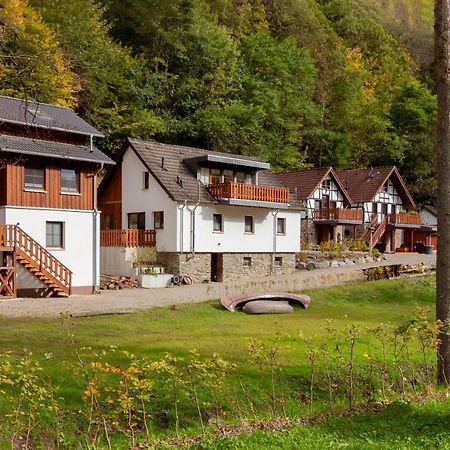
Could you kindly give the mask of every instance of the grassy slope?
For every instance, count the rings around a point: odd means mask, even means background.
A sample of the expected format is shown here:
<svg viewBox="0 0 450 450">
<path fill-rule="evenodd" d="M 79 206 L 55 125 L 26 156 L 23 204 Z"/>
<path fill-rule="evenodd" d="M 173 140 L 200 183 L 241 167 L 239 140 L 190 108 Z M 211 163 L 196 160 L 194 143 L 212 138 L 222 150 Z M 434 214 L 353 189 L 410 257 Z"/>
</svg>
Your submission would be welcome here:
<svg viewBox="0 0 450 450">
<path fill-rule="evenodd" d="M 286 450 L 299 449 L 310 450 L 335 448 L 356 449 L 360 450 L 367 449 L 387 450 L 408 449 L 450 449 L 450 430 L 448 426 L 450 418 L 450 399 L 439 402 L 431 401 L 421 404 L 395 403 L 376 414 L 365 414 L 355 417 L 330 419 L 324 424 L 310 427 L 298 426 L 281 433 L 269 433 L 257 432 L 251 435 L 238 437 L 209 439 L 200 447 L 204 449 L 271 449 Z"/>
<path fill-rule="evenodd" d="M 59 386 L 64 408 L 76 415 L 81 405 L 81 394 L 84 388 L 84 382 L 78 371 L 72 368 L 77 365 L 74 348 L 67 333 L 67 328 L 75 335 L 78 347 L 87 360 L 92 359 L 92 354 L 112 345 L 149 359 L 159 359 L 167 352 L 184 357 L 191 349 L 197 349 L 201 355 L 208 356 L 215 352 L 227 359 L 237 363 L 238 371 L 263 416 L 266 409 L 267 398 L 259 396 L 260 389 L 269 390 L 270 377 L 268 370 L 259 371 L 254 365 L 249 363 L 247 346 L 252 337 L 266 343 L 275 342 L 275 336 L 279 332 L 282 349 L 280 354 L 288 388 L 293 394 L 291 399 L 287 399 L 287 413 L 292 416 L 306 413 L 305 406 L 298 405 L 295 392 L 302 391 L 305 387 L 299 385 L 299 376 L 305 376 L 307 372 L 304 343 L 299 337 L 311 337 L 314 343 L 321 344 L 326 340 L 326 320 L 331 318 L 334 329 L 342 330 L 350 323 L 366 327 L 374 327 L 383 322 L 399 323 L 411 316 L 417 306 L 433 308 L 434 298 L 434 277 L 408 280 L 388 280 L 322 289 L 309 292 L 313 301 L 309 310 L 296 310 L 294 314 L 275 316 L 248 316 L 239 312 L 231 313 L 221 308 L 217 301 L 174 308 L 157 308 L 137 314 L 68 319 L 64 325 L 60 320 L 14 320 L 0 319 L 0 352 L 11 351 L 20 355 L 25 347 L 41 360 L 46 376 Z M 120 351 L 109 356 L 109 362 L 116 364 L 122 361 Z M 43 357 L 46 352 L 52 352 L 54 357 L 47 362 Z M 316 440 L 315 431 L 311 431 L 312 440 Z M 268 439 L 258 435 L 254 439 Z M 93 350 L 82 350 L 88 346 Z"/>
<path fill-rule="evenodd" d="M 223 309 L 218 301 L 182 306 L 175 309 L 158 308 L 130 315 L 116 315 L 71 319 L 63 326 L 61 320 L 9 320 L 0 318 L 0 352 L 7 351 L 21 352 L 25 347 L 38 356 L 51 351 L 55 357 L 48 369 L 48 374 L 59 381 L 69 381 L 73 376 L 71 370 L 66 369 L 65 362 L 74 362 L 76 358 L 66 327 L 74 333 L 79 347 L 90 347 L 95 351 L 111 345 L 151 358 L 159 358 L 167 352 L 182 356 L 194 348 L 207 357 L 215 352 L 226 358 L 239 362 L 245 362 L 247 357 L 247 345 L 252 338 L 268 341 L 273 339 L 277 333 L 281 333 L 281 341 L 289 347 L 283 353 L 286 366 L 298 367 L 297 346 L 292 344 L 299 335 L 314 338 L 319 344 L 324 338 L 326 333 L 324 328 L 326 319 L 332 319 L 334 328 L 343 329 L 349 322 L 371 327 L 383 322 L 398 322 L 410 316 L 417 305 L 433 307 L 434 298 L 433 278 L 396 281 L 389 280 L 336 287 L 311 291 L 312 305 L 308 311 L 299 310 L 290 315 L 249 316 L 239 312 L 231 313 Z"/>
</svg>

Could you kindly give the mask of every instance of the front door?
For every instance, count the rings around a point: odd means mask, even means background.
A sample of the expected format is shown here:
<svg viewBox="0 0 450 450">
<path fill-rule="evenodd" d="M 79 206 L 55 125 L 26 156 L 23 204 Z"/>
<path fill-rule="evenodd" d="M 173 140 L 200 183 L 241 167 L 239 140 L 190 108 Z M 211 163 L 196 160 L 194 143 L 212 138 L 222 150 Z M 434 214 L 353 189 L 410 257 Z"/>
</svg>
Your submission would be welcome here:
<svg viewBox="0 0 450 450">
<path fill-rule="evenodd" d="M 211 281 L 216 282 L 223 282 L 223 254 L 221 253 L 211 253 Z"/>
</svg>

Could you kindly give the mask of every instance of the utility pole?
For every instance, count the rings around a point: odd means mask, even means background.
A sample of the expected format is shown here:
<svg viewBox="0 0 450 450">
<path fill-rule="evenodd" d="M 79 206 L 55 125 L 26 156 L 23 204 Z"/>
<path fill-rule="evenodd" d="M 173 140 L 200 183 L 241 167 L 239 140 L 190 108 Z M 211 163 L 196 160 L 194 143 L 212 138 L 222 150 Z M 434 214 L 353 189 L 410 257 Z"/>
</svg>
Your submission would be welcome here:
<svg viewBox="0 0 450 450">
<path fill-rule="evenodd" d="M 446 325 L 450 319 L 450 0 L 435 0 L 435 75 L 438 107 L 437 124 L 437 169 L 438 191 L 437 196 L 438 218 L 438 236 L 439 242 L 437 258 L 436 309 L 436 319 Z M 450 379 L 450 336 L 445 328 L 440 334 L 440 341 L 437 354 L 438 364 L 438 383 L 447 384 Z"/>
</svg>

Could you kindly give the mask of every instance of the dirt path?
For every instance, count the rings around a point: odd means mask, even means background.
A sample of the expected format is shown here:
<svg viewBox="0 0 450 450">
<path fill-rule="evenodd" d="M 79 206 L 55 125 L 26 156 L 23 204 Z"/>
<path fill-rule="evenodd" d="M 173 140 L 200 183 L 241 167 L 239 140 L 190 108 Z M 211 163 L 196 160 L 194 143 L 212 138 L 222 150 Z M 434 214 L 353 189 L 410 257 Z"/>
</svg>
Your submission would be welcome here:
<svg viewBox="0 0 450 450">
<path fill-rule="evenodd" d="M 80 316 L 126 313 L 162 306 L 199 302 L 219 298 L 226 295 L 237 295 L 252 292 L 260 292 L 299 291 L 309 288 L 316 288 L 335 285 L 364 279 L 361 269 L 389 264 L 415 264 L 423 262 L 428 264 L 435 263 L 436 255 L 402 254 L 388 255 L 386 261 L 343 267 L 320 269 L 309 271 L 297 271 L 292 274 L 267 276 L 230 282 L 201 284 L 159 289 L 133 289 L 110 291 L 103 291 L 98 295 L 74 295 L 66 299 L 49 298 L 41 299 L 32 299 L 28 298 L 5 300 L 0 300 L 0 316 L 13 318 L 30 317 L 53 318 L 65 314 L 75 317 Z"/>
</svg>

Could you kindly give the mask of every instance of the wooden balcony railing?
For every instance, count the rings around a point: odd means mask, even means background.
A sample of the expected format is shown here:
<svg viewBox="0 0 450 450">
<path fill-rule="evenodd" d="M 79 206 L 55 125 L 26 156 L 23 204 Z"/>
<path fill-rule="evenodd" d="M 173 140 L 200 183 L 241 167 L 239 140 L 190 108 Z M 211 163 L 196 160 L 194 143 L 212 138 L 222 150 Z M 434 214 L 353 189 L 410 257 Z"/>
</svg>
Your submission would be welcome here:
<svg viewBox="0 0 450 450">
<path fill-rule="evenodd" d="M 242 183 L 228 182 L 226 183 L 209 185 L 208 190 L 213 197 L 218 199 L 223 198 L 237 199 L 272 202 L 283 203 L 289 203 L 289 189 L 278 187 L 264 186 Z"/>
<path fill-rule="evenodd" d="M 156 234 L 155 230 L 120 229 L 113 229 L 109 230 L 101 230 L 101 234 L 100 245 L 103 247 L 152 247 L 156 246 Z"/>
<path fill-rule="evenodd" d="M 324 208 L 322 209 L 315 209 L 313 212 L 313 219 L 318 221 L 322 220 L 345 221 L 349 221 L 362 222 L 363 218 L 363 211 L 360 209 L 331 208 Z"/>
<path fill-rule="evenodd" d="M 421 225 L 421 218 L 419 214 L 401 213 L 397 213 L 395 214 L 390 214 L 389 219 L 390 217 L 390 223 L 393 224 L 414 225 Z"/>
</svg>

